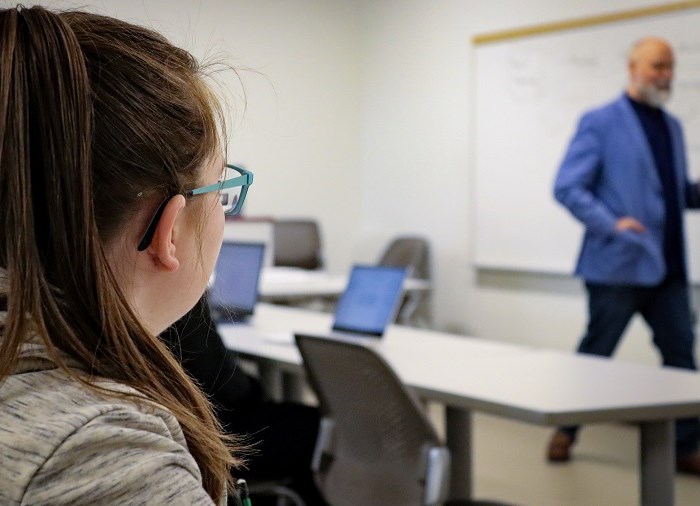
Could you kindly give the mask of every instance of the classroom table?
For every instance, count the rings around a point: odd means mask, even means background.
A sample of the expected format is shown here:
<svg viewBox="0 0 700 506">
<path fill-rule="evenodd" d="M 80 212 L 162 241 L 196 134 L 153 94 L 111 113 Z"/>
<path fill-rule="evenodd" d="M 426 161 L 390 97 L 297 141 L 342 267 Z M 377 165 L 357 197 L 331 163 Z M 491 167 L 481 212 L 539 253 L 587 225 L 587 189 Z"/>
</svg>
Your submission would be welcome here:
<svg viewBox="0 0 700 506">
<path fill-rule="evenodd" d="M 334 299 L 342 294 L 347 284 L 348 274 L 337 274 L 322 270 L 308 270 L 296 268 L 280 267 L 265 267 L 262 271 L 260 280 L 259 289 L 260 300 L 268 302 L 287 302 L 305 299 L 324 298 Z M 407 278 L 404 283 L 404 290 L 408 292 L 430 290 L 430 282 L 422 279 Z"/>
<path fill-rule="evenodd" d="M 634 422 L 639 424 L 641 449 L 640 473 L 641 501 L 643 505 L 666 506 L 674 503 L 674 418 L 700 416 L 700 375 L 689 371 L 638 364 L 553 350 L 541 349 L 392 324 L 383 338 L 362 338 L 368 345 L 374 347 L 395 369 L 399 377 L 421 398 L 444 403 L 446 408 L 446 442 L 452 454 L 450 497 L 457 499 L 469 499 L 472 493 L 471 460 L 471 412 L 477 411 L 535 424 L 554 426 L 606 422 Z M 251 322 L 245 325 L 220 325 L 219 330 L 227 347 L 257 361 L 261 367 L 261 378 L 267 387 L 279 394 L 282 387 L 279 373 L 302 375 L 301 357 L 291 337 L 292 333 L 330 334 L 331 314 L 260 303 Z"/>
</svg>

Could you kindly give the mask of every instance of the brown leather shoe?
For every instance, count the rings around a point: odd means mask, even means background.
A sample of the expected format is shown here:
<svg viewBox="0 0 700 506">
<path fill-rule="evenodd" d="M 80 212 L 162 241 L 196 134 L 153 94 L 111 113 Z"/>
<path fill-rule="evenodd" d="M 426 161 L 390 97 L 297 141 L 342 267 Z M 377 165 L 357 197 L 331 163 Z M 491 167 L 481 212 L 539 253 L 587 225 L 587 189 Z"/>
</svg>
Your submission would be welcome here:
<svg viewBox="0 0 700 506">
<path fill-rule="evenodd" d="M 679 473 L 695 475 L 696 476 L 700 476 L 700 454 L 699 450 L 689 454 L 678 456 L 676 459 L 676 469 Z"/>
<path fill-rule="evenodd" d="M 572 437 L 563 431 L 557 430 L 553 435 L 549 443 L 547 450 L 547 460 L 550 462 L 567 462 L 571 459 L 570 452 L 574 443 L 574 441 Z"/>
</svg>

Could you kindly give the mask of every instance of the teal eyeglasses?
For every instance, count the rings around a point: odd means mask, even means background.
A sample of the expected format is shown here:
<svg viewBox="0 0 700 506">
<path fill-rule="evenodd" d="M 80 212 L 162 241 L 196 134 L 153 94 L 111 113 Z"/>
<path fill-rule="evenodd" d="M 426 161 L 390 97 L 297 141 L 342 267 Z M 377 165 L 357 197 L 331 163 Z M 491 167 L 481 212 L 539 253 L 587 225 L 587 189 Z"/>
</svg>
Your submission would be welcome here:
<svg viewBox="0 0 700 506">
<path fill-rule="evenodd" d="M 227 163 L 221 180 L 216 183 L 184 192 L 183 195 L 188 198 L 213 192 L 220 192 L 220 200 L 226 215 L 234 215 L 240 212 L 246 197 L 249 187 L 253 182 L 253 173 L 242 168 Z M 166 205 L 175 194 L 171 194 L 159 206 L 148 226 L 141 240 L 138 245 L 138 250 L 143 251 L 149 246 L 153 238 L 157 224 L 163 212 Z"/>
</svg>

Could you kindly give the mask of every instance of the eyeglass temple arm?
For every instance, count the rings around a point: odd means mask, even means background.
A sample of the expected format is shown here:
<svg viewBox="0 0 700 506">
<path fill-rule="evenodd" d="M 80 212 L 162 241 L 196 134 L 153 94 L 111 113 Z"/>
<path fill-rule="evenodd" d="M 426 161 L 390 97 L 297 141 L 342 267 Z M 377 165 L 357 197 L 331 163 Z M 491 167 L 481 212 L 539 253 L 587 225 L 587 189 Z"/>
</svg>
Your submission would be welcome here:
<svg viewBox="0 0 700 506">
<path fill-rule="evenodd" d="M 161 217 L 167 204 L 172 197 L 173 196 L 169 196 L 160 204 L 157 210 L 154 214 L 148 226 L 144 235 L 138 245 L 138 251 L 144 251 L 151 244 L 155 231 L 157 224 Z"/>
</svg>

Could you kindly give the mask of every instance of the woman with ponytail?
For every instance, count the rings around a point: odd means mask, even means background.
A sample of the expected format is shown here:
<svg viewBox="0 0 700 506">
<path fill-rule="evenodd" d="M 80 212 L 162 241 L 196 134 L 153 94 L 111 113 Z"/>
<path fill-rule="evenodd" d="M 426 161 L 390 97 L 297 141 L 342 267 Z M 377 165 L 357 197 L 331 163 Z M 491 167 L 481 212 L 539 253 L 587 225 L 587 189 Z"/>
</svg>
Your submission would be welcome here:
<svg viewBox="0 0 700 506">
<path fill-rule="evenodd" d="M 0 10 L 0 326 L 0 504 L 225 504 L 232 466 L 239 464 L 238 442 L 223 437 L 209 404 L 156 336 L 194 306 L 205 289 L 222 241 L 224 213 L 238 211 L 253 175 L 224 166 L 220 113 L 195 59 L 153 31 L 108 17 L 81 12 L 55 13 L 39 7 Z"/>
</svg>

